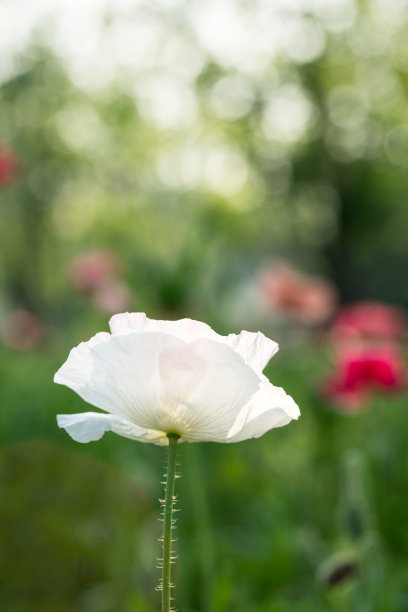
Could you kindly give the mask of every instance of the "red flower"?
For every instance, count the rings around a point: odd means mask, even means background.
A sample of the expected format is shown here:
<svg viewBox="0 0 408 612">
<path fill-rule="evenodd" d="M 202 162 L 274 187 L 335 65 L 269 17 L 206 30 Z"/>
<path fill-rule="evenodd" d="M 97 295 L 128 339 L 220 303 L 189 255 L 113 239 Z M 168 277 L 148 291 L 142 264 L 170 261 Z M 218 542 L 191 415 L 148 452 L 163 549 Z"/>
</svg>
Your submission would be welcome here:
<svg viewBox="0 0 408 612">
<path fill-rule="evenodd" d="M 8 184 L 12 182 L 16 179 L 18 172 L 19 168 L 19 164 L 16 156 L 12 152 L 5 149 L 0 149 L 0 186 Z"/>
<path fill-rule="evenodd" d="M 373 301 L 368 301 L 346 306 L 341 309 L 333 324 L 331 333 L 334 341 L 342 341 L 359 338 L 367 338 L 391 341 L 400 339 L 403 335 L 405 326 L 405 320 L 403 311 L 397 307 Z"/>
<path fill-rule="evenodd" d="M 376 392 L 391 393 L 403 389 L 407 384 L 406 368 L 398 346 L 388 343 L 373 345 L 351 345 L 344 348 L 340 351 L 336 370 L 324 387 L 323 392 L 333 402 L 350 411 L 358 410 L 364 407 L 371 395 Z"/>
</svg>

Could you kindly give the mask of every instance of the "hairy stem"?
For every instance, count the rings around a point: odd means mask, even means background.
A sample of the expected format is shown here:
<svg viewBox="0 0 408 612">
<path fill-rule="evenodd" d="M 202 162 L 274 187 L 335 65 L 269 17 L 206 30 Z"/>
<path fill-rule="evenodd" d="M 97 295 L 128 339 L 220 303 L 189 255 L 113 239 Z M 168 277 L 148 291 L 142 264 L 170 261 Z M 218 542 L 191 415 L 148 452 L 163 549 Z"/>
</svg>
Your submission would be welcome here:
<svg viewBox="0 0 408 612">
<path fill-rule="evenodd" d="M 174 495 L 176 472 L 176 463 L 177 443 L 180 436 L 176 434 L 168 434 L 169 443 L 168 448 L 168 458 L 167 471 L 165 483 L 165 495 L 163 513 L 163 550 L 161 587 L 162 591 L 162 612 L 170 612 L 172 608 L 171 603 L 171 590 L 172 586 L 171 579 L 171 565 L 174 560 L 172 556 L 172 530 L 174 522 L 173 518 L 174 502 Z"/>
</svg>

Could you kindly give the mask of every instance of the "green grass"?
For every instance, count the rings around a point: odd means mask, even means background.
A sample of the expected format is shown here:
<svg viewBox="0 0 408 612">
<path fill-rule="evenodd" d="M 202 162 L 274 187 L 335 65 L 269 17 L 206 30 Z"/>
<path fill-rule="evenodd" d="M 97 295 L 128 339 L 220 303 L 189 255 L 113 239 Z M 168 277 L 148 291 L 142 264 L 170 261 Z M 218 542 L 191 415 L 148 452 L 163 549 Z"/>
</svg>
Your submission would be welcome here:
<svg viewBox="0 0 408 612">
<path fill-rule="evenodd" d="M 268 368 L 267 374 L 296 398 L 303 413 L 298 422 L 254 440 L 231 445 L 203 444 L 179 446 L 182 477 L 177 483 L 180 509 L 176 545 L 180 557 L 175 570 L 177 607 L 184 612 L 259 612 L 358 611 L 394 612 L 408 610 L 406 560 L 408 552 L 406 521 L 408 439 L 407 396 L 376 400 L 365 412 L 352 417 L 335 413 L 324 406 L 315 391 L 325 367 L 324 349 L 317 346 L 308 353 L 305 347 L 284 353 Z M 6 612 L 101 612 L 108 611 L 151 612 L 159 607 L 159 595 L 154 591 L 159 575 L 154 559 L 160 554 L 158 512 L 164 450 L 108 434 L 99 442 L 79 446 L 56 426 L 55 414 L 86 411 L 85 403 L 71 391 L 52 383 L 53 374 L 66 356 L 51 350 L 28 354 L 1 352 L 1 383 L 0 518 L 3 534 L 0 546 L 0 600 Z M 357 576 L 329 589 L 318 578 L 322 564 L 339 554 L 358 557 Z"/>
</svg>

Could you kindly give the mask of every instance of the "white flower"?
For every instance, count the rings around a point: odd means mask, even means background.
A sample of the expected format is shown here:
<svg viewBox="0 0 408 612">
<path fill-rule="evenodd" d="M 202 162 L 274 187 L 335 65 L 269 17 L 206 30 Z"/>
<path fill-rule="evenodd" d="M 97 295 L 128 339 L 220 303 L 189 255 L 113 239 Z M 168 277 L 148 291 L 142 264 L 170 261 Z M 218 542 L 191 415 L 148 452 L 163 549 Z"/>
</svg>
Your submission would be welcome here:
<svg viewBox="0 0 408 612">
<path fill-rule="evenodd" d="M 248 438 L 259 437 L 271 428 L 283 426 L 299 416 L 299 407 L 281 388 L 273 386 L 261 372 L 279 346 L 261 333 L 242 332 L 238 335 L 221 336 L 204 323 L 188 319 L 176 321 L 149 320 L 144 313 L 125 313 L 112 316 L 110 323 L 111 334 L 102 332 L 71 350 L 67 360 L 55 375 L 54 381 L 67 386 L 75 391 L 87 402 L 103 410 L 106 414 L 92 412 L 70 415 L 57 415 L 58 424 L 76 441 L 87 442 L 100 439 L 107 430 L 129 438 L 164 445 L 168 443 L 167 433 L 177 433 L 185 441 L 237 442 Z"/>
</svg>

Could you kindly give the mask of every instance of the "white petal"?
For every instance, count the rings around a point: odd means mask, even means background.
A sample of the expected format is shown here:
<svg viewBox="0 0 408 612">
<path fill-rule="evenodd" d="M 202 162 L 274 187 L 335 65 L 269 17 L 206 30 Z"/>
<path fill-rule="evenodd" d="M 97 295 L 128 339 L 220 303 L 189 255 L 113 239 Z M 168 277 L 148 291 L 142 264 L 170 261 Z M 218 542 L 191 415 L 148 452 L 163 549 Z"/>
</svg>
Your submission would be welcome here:
<svg viewBox="0 0 408 612">
<path fill-rule="evenodd" d="M 151 428 L 147 423 L 153 422 L 155 416 L 163 406 L 162 386 L 159 374 L 159 355 L 162 350 L 168 349 L 174 345 L 178 346 L 182 341 L 175 337 L 159 333 L 133 333 L 122 335 L 112 336 L 108 334 L 105 342 L 95 343 L 93 338 L 89 343 L 84 343 L 71 351 L 67 361 L 56 374 L 55 381 L 66 385 L 74 390 L 86 401 L 95 406 L 143 427 Z M 90 362 L 84 363 L 84 354 Z M 86 373 L 82 372 L 85 365 Z"/>
<path fill-rule="evenodd" d="M 186 440 L 235 441 L 261 435 L 270 428 L 280 426 L 299 416 L 299 410 L 294 401 L 281 389 L 272 386 L 261 372 L 279 346 L 261 333 L 242 332 L 238 335 L 220 336 L 206 324 L 188 319 L 177 321 L 157 321 L 148 319 L 143 313 L 125 313 L 113 316 L 110 323 L 113 336 L 103 332 L 72 350 L 66 362 L 56 374 L 54 380 L 73 389 L 86 401 L 110 413 L 106 415 L 91 413 L 84 415 L 62 416 L 60 422 L 76 440 L 84 441 L 100 438 L 107 429 L 132 438 L 167 444 L 166 432 L 177 432 Z"/>
<path fill-rule="evenodd" d="M 153 442 L 157 444 L 167 444 L 167 439 L 162 432 L 154 431 L 140 428 L 129 422 L 112 415 L 91 412 L 68 415 L 58 415 L 57 420 L 59 427 L 64 428 L 74 440 L 83 443 L 99 440 L 107 431 L 111 431 L 125 437 L 145 442 Z"/>
<path fill-rule="evenodd" d="M 111 337 L 109 333 L 105 332 L 100 332 L 90 339 L 89 341 L 80 343 L 79 345 L 71 350 L 67 360 L 54 376 L 54 382 L 68 386 L 77 392 L 90 378 L 94 365 L 91 351 L 93 347 L 105 342 L 109 341 Z"/>
<path fill-rule="evenodd" d="M 214 331 L 205 323 L 197 321 L 187 318 L 174 321 L 158 320 L 150 319 L 143 313 L 124 313 L 113 315 L 109 323 L 112 335 L 125 334 L 132 332 L 159 332 L 172 335 L 189 342 L 195 339 L 204 337 L 216 339 L 222 341 L 224 337 L 219 335 Z"/>
<path fill-rule="evenodd" d="M 224 441 L 239 412 L 257 391 L 261 383 L 261 379 L 236 351 L 224 343 L 201 337 L 188 344 L 177 337 L 155 332 L 109 335 L 107 341 L 97 343 L 92 339 L 90 348 L 81 346 L 71 352 L 67 361 L 56 376 L 56 381 L 72 388 L 86 401 L 144 429 L 179 433 L 187 440 L 205 440 Z M 84 364 L 83 352 L 92 363 Z M 80 371 L 86 365 L 86 376 Z"/>
<path fill-rule="evenodd" d="M 172 346 L 170 351 L 163 351 L 160 356 L 160 374 L 167 405 L 162 418 L 160 428 L 181 432 L 184 439 L 191 441 L 203 440 L 224 442 L 239 412 L 257 391 L 262 380 L 235 350 L 225 344 L 204 338 L 200 338 L 188 344 L 181 344 L 175 352 Z"/>
<path fill-rule="evenodd" d="M 207 324 L 187 318 L 175 321 L 169 321 L 149 319 L 144 313 L 123 313 L 114 315 L 110 320 L 110 328 L 113 335 L 126 334 L 133 332 L 159 332 L 173 335 L 187 342 L 200 338 L 209 338 L 229 345 L 240 354 L 256 371 L 261 372 L 279 348 L 278 344 L 265 336 L 260 332 L 255 333 L 244 331 L 237 335 L 233 334 L 223 336 L 217 333 Z"/>
<path fill-rule="evenodd" d="M 270 429 L 283 426 L 287 424 L 293 419 L 297 419 L 300 414 L 299 408 L 292 398 L 281 388 L 273 386 L 264 376 L 261 387 L 248 404 L 239 413 L 235 422 L 228 433 L 227 442 L 237 442 L 246 439 L 261 436 Z"/>
<path fill-rule="evenodd" d="M 269 361 L 276 353 L 279 349 L 279 345 L 274 341 L 268 338 L 260 332 L 255 333 L 246 331 L 243 331 L 239 334 L 230 334 L 226 339 L 229 345 L 241 354 L 243 357 L 256 371 L 261 372 L 265 367 Z"/>
</svg>

